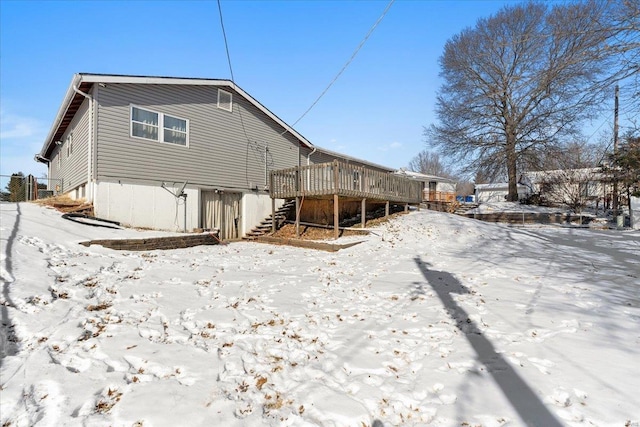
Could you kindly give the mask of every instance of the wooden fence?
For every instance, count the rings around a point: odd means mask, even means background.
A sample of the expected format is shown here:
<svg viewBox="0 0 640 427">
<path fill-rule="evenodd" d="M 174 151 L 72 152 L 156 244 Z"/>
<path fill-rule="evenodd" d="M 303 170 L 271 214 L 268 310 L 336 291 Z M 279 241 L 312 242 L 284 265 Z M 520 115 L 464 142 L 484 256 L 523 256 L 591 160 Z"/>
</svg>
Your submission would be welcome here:
<svg viewBox="0 0 640 427">
<path fill-rule="evenodd" d="M 353 165 L 336 160 L 329 163 L 317 164 L 273 171 L 270 174 L 270 194 L 271 198 L 289 199 L 297 197 L 320 197 L 334 195 L 363 199 L 382 200 L 399 203 L 420 203 L 422 199 L 422 186 L 420 182 L 387 172 L 380 171 L 362 166 Z"/>
</svg>

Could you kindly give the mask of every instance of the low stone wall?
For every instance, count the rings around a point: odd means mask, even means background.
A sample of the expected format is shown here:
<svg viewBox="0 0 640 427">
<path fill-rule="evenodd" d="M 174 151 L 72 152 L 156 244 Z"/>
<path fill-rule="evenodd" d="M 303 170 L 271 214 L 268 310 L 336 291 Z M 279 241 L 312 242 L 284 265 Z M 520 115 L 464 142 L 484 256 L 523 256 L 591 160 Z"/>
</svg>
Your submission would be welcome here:
<svg viewBox="0 0 640 427">
<path fill-rule="evenodd" d="M 514 212 L 497 212 L 495 213 L 470 213 L 460 214 L 463 216 L 488 222 L 494 222 L 536 224 L 589 224 L 594 218 L 590 216 L 582 216 L 573 214 L 553 213 L 548 213 L 526 212 L 522 213 Z"/>
<path fill-rule="evenodd" d="M 92 240 L 79 243 L 88 247 L 92 245 L 100 245 L 110 249 L 119 250 L 137 251 L 158 250 L 177 249 L 205 245 L 215 245 L 221 243 L 215 234 L 209 233 L 203 233 L 201 234 L 153 238 L 135 239 Z"/>
</svg>

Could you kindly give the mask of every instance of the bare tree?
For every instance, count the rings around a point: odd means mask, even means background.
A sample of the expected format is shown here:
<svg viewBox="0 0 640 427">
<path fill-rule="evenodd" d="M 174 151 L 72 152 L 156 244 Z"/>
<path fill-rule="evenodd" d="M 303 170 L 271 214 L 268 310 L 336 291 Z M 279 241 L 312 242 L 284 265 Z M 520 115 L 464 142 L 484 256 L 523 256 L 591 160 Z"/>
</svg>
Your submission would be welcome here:
<svg viewBox="0 0 640 427">
<path fill-rule="evenodd" d="M 591 202 L 596 202 L 596 209 L 599 204 L 600 199 L 603 198 L 602 181 L 602 175 L 599 169 L 595 168 L 583 168 L 579 169 L 562 169 L 538 172 L 536 185 L 539 190 L 539 198 L 546 205 L 564 205 L 575 212 L 579 213 Z"/>
<path fill-rule="evenodd" d="M 598 167 L 607 156 L 605 142 L 594 143 L 580 142 L 569 142 L 549 149 L 542 153 L 530 162 L 531 166 L 531 170 L 545 170 L 572 169 L 593 168 Z"/>
<path fill-rule="evenodd" d="M 412 171 L 430 175 L 448 178 L 452 178 L 454 176 L 443 162 L 438 154 L 427 150 L 423 150 L 410 160 L 408 167 Z"/>
<path fill-rule="evenodd" d="M 473 195 L 474 193 L 475 188 L 475 184 L 467 180 L 463 180 L 465 181 L 459 181 L 456 186 L 456 193 L 459 195 L 464 196 Z"/>
<path fill-rule="evenodd" d="M 636 53 L 629 41 L 637 40 L 630 30 L 637 22 L 626 18 L 623 10 L 632 10 L 637 4 L 636 0 L 630 0 L 625 9 L 619 3 L 593 0 L 584 2 L 557 4 L 551 7 L 544 3 L 529 3 L 505 7 L 493 17 L 479 20 L 474 28 L 466 29 L 448 41 L 440 59 L 441 73 L 444 81 L 437 98 L 438 124 L 425 129 L 425 134 L 441 152 L 469 162 L 485 176 L 506 176 L 509 184 L 508 200 L 517 201 L 518 171 L 535 166 L 544 152 L 579 134 L 583 120 L 596 118 L 604 104 L 605 89 L 612 81 L 634 75 L 633 64 L 616 62 L 622 53 L 632 58 Z M 611 17 L 613 10 L 618 13 L 615 19 Z"/>
<path fill-rule="evenodd" d="M 588 203 L 595 202 L 595 208 L 599 205 L 600 199 L 604 198 L 603 175 L 599 167 L 606 156 L 606 148 L 604 144 L 572 142 L 551 148 L 542 154 L 536 159 L 534 171 L 529 171 L 519 182 L 528 186 L 531 193 L 530 202 L 546 205 L 564 205 L 579 213 Z"/>
</svg>

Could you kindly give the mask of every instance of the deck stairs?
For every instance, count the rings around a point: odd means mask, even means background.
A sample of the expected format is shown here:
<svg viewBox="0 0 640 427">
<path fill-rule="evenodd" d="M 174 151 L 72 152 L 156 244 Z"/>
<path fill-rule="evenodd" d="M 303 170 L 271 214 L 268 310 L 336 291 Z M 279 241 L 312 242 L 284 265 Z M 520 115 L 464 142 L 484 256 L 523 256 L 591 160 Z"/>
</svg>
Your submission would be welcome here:
<svg viewBox="0 0 640 427">
<path fill-rule="evenodd" d="M 264 236 L 271 233 L 273 221 L 272 215 L 269 215 L 243 237 L 244 240 L 254 240 L 259 237 Z M 275 213 L 276 229 L 279 229 L 284 223 L 287 218 L 289 212 L 295 208 L 295 200 L 287 200 Z"/>
</svg>

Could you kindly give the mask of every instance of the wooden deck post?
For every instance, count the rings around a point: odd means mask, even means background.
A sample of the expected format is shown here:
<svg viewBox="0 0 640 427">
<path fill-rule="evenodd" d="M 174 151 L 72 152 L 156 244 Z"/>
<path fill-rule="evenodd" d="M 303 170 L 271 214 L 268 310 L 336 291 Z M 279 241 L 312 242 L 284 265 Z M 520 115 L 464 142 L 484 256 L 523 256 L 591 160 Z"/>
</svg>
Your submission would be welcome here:
<svg viewBox="0 0 640 427">
<path fill-rule="evenodd" d="M 274 233 L 275 233 L 276 229 L 276 225 L 275 206 L 275 198 L 272 198 L 272 204 L 271 202 L 272 208 L 272 225 L 271 232 Z"/>
<path fill-rule="evenodd" d="M 366 200 L 367 199 L 363 198 L 361 204 L 361 227 L 364 228 L 365 228 L 366 222 Z"/>
<path fill-rule="evenodd" d="M 385 217 L 386 219 L 389 215 L 390 202 L 387 199 L 385 206 Z"/>
<path fill-rule="evenodd" d="M 296 217 L 295 222 L 296 238 L 298 238 L 300 234 L 299 235 L 300 217 L 300 198 L 296 195 L 295 201 Z"/>
<path fill-rule="evenodd" d="M 337 160 L 334 160 L 333 164 L 334 182 L 334 192 L 333 196 L 334 200 L 334 239 L 338 240 L 339 236 L 339 196 L 338 194 L 340 186 L 339 179 L 339 164 Z"/>
<path fill-rule="evenodd" d="M 339 237 L 339 198 L 338 194 L 334 194 L 334 239 L 338 239 Z"/>
</svg>

